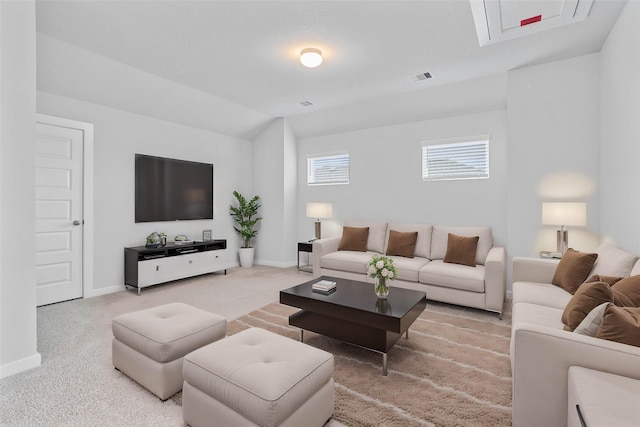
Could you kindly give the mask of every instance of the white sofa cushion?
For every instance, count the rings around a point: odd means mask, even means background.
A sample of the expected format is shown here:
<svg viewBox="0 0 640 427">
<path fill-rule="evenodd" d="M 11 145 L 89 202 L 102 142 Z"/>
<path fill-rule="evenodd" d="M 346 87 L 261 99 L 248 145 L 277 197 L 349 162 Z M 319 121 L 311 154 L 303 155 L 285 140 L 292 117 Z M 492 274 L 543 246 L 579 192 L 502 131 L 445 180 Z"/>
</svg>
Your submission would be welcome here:
<svg viewBox="0 0 640 427">
<path fill-rule="evenodd" d="M 485 271 L 484 266 L 480 265 L 473 267 L 449 263 L 445 263 L 441 260 L 433 260 L 420 269 L 419 276 L 420 283 L 422 283 L 463 290 L 481 293 L 485 291 L 484 281 Z"/>
<path fill-rule="evenodd" d="M 418 282 L 419 278 L 419 270 L 430 261 L 428 259 L 420 257 L 409 258 L 397 256 L 389 256 L 393 260 L 397 270 L 397 275 L 396 279 L 412 282 Z"/>
<path fill-rule="evenodd" d="M 517 303 L 529 303 L 563 310 L 572 297 L 571 294 L 560 287 L 549 283 L 529 282 L 515 282 L 512 286 L 512 300 L 514 305 Z"/>
<path fill-rule="evenodd" d="M 418 232 L 414 256 L 424 258 L 430 258 L 432 233 L 433 227 L 429 224 L 408 224 L 390 223 L 387 230 L 384 249 L 385 254 L 387 250 L 390 231 L 393 230 L 400 232 Z"/>
<path fill-rule="evenodd" d="M 345 251 L 337 251 L 323 255 L 320 259 L 320 268 L 363 274 L 367 275 L 367 264 L 375 253 L 371 252 Z"/>
<path fill-rule="evenodd" d="M 556 308 L 527 303 L 519 303 L 513 305 L 512 312 L 512 325 L 515 325 L 519 323 L 529 323 L 541 326 L 549 327 L 558 330 L 564 330 L 564 325 L 561 319 L 563 309 Z M 571 332 L 565 331 L 570 334 Z"/>
<path fill-rule="evenodd" d="M 492 231 L 490 227 L 480 226 L 448 226 L 434 225 L 433 228 L 431 252 L 431 260 L 439 260 L 444 259 L 447 250 L 448 242 L 448 234 L 451 233 L 460 236 L 470 237 L 479 236 L 476 254 L 476 264 L 484 265 L 487 256 L 493 245 Z"/>
<path fill-rule="evenodd" d="M 590 276 L 597 274 L 599 275 L 619 277 L 625 277 L 629 276 L 632 269 L 638 260 L 637 256 L 614 246 L 608 243 L 603 243 L 597 248 L 596 252 L 598 255 L 594 266 L 589 275 Z"/>
<path fill-rule="evenodd" d="M 360 228 L 365 227 L 369 227 L 369 234 L 367 244 L 367 251 L 377 252 L 380 254 L 384 253 L 387 228 L 387 222 L 368 221 L 348 220 L 344 222 L 344 226 L 351 227 L 356 227 Z"/>
</svg>

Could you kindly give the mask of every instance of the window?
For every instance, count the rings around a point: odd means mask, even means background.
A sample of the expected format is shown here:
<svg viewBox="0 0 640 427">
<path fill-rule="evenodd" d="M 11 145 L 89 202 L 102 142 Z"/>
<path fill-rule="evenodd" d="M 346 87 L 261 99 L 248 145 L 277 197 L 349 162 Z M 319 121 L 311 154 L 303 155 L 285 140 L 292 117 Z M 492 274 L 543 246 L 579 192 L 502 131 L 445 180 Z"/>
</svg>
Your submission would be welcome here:
<svg viewBox="0 0 640 427">
<path fill-rule="evenodd" d="M 468 179 L 478 179 L 489 178 L 489 135 L 483 136 L 426 142 L 422 142 L 422 180 L 445 180 Z"/>
<path fill-rule="evenodd" d="M 349 184 L 349 152 L 341 152 L 339 153 L 317 155 L 307 155 L 307 181 L 308 185 L 324 185 Z"/>
</svg>

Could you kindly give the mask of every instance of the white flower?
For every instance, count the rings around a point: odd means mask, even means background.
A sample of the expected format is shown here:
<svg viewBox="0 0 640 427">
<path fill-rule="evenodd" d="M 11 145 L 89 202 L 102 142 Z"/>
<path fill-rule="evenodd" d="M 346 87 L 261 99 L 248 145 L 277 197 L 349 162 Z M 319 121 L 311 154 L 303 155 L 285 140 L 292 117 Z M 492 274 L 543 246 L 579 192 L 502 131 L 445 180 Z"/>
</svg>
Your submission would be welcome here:
<svg viewBox="0 0 640 427">
<path fill-rule="evenodd" d="M 381 269 L 384 267 L 384 261 L 380 260 L 376 263 L 376 268 Z"/>
<path fill-rule="evenodd" d="M 393 279 L 394 276 L 393 271 L 388 271 L 388 277 L 389 279 Z"/>
<path fill-rule="evenodd" d="M 381 275 L 384 277 L 388 277 L 390 272 L 390 271 L 385 268 L 384 267 L 381 271 Z"/>
<path fill-rule="evenodd" d="M 376 273 L 376 269 L 372 264 L 370 267 L 369 265 L 368 274 L 371 275 L 372 275 Z"/>
</svg>

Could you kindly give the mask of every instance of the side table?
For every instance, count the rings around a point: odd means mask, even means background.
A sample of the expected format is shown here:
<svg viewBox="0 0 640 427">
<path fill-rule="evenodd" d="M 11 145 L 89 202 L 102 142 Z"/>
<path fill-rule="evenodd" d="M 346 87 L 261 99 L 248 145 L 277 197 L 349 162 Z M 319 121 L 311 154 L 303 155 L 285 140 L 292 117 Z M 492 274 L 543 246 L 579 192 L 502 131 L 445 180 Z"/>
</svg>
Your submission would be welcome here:
<svg viewBox="0 0 640 427">
<path fill-rule="evenodd" d="M 298 244 L 297 265 L 298 271 L 302 271 L 311 273 L 313 272 L 313 268 L 311 260 L 313 248 L 312 242 L 299 242 Z M 300 255 L 301 251 L 307 253 L 307 263 L 303 265 L 300 265 Z"/>
</svg>

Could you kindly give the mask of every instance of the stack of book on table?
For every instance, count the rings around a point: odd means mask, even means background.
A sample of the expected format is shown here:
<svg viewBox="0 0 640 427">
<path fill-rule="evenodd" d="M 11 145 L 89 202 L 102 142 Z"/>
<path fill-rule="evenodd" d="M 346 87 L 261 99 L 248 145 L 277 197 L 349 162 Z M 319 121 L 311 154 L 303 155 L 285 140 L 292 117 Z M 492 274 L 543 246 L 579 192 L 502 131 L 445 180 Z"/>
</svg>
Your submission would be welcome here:
<svg viewBox="0 0 640 427">
<path fill-rule="evenodd" d="M 312 285 L 312 291 L 315 292 L 326 294 L 328 294 L 336 290 L 336 283 L 335 281 L 325 280 L 320 280 Z"/>
</svg>

